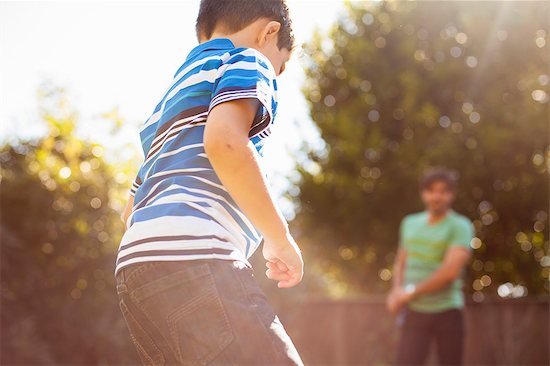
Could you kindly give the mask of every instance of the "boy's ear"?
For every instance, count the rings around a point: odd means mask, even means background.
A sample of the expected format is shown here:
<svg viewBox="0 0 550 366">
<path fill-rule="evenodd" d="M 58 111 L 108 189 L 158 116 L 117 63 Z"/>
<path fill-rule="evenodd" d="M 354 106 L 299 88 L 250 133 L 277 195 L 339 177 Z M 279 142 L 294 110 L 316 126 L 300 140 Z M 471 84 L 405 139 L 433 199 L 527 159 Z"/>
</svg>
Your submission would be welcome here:
<svg viewBox="0 0 550 366">
<path fill-rule="evenodd" d="M 280 23 L 276 21 L 269 21 L 263 28 L 260 33 L 258 39 L 258 43 L 261 48 L 265 43 L 270 42 L 273 38 L 277 37 L 279 31 L 281 27 Z"/>
</svg>

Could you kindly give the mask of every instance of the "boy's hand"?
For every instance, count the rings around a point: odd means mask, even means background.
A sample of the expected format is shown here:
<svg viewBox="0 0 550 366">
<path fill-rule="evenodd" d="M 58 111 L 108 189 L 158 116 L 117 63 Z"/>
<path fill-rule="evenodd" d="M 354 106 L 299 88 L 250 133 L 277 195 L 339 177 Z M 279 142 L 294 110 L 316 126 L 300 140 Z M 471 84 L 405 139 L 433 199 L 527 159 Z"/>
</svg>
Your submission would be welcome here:
<svg viewBox="0 0 550 366">
<path fill-rule="evenodd" d="M 287 234 L 283 239 L 276 240 L 265 238 L 263 249 L 263 253 L 268 268 L 265 275 L 270 279 L 278 281 L 278 288 L 289 288 L 295 286 L 302 280 L 303 274 L 303 260 L 298 246 L 290 234 Z"/>
</svg>

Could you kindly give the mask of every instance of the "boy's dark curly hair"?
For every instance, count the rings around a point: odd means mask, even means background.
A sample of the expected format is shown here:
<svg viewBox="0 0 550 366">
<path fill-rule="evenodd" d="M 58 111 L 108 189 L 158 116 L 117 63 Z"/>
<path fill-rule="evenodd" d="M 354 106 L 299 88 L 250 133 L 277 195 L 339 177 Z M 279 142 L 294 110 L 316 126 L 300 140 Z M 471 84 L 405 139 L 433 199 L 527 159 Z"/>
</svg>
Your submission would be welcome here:
<svg viewBox="0 0 550 366">
<path fill-rule="evenodd" d="M 239 31 L 258 19 L 263 17 L 279 22 L 281 25 L 278 36 L 278 45 L 279 49 L 286 48 L 291 51 L 295 43 L 292 28 L 292 23 L 289 16 L 289 11 L 287 6 L 285 0 L 202 0 L 200 4 L 200 8 L 196 23 L 196 30 L 199 41 L 203 39 L 210 39 L 216 27 L 220 26 L 228 32 L 231 33 Z"/>
</svg>

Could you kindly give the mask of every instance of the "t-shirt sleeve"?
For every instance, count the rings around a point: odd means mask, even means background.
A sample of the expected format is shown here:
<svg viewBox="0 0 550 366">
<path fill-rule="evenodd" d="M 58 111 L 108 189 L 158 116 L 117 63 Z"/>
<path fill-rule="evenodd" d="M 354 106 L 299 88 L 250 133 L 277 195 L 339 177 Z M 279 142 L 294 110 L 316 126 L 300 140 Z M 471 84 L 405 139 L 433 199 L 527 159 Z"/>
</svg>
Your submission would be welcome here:
<svg viewBox="0 0 550 366">
<path fill-rule="evenodd" d="M 260 103 L 260 108 L 249 132 L 249 136 L 252 137 L 258 134 L 268 127 L 274 118 L 276 105 L 276 94 L 275 73 L 270 63 L 265 56 L 253 49 L 244 49 L 244 50 L 230 57 L 219 69 L 219 73 L 215 83 L 211 100 L 209 110 L 222 103 L 240 99 L 257 99 Z"/>
<path fill-rule="evenodd" d="M 464 219 L 459 220 L 454 224 L 451 236 L 450 242 L 450 246 L 461 246 L 466 248 L 471 249 L 470 243 L 474 236 L 474 231 L 472 223 L 468 220 L 464 218 Z"/>
<path fill-rule="evenodd" d="M 142 182 L 140 177 L 139 174 L 137 174 L 131 185 L 129 192 L 131 196 L 135 196 L 137 190 L 140 186 Z"/>
</svg>

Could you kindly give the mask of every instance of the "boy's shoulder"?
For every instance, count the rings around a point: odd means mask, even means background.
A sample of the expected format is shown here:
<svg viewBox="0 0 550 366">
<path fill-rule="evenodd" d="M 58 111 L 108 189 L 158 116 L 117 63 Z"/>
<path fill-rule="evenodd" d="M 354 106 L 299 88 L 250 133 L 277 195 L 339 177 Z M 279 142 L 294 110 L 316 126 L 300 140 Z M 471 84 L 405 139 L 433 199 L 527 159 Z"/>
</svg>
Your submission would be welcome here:
<svg viewBox="0 0 550 366">
<path fill-rule="evenodd" d="M 244 47 L 235 47 L 229 39 L 219 38 L 198 45 L 189 52 L 184 62 L 174 75 L 180 75 L 183 70 L 189 71 L 191 69 L 196 70 L 206 70 L 235 68 L 252 69 L 257 68 L 263 72 L 266 76 L 275 77 L 274 69 L 269 60 L 266 56 L 256 49 Z"/>
<path fill-rule="evenodd" d="M 234 64 L 238 62 L 250 63 L 258 66 L 271 76 L 274 78 L 275 74 L 273 67 L 267 57 L 259 51 L 253 48 L 239 47 L 226 52 L 223 62 L 224 65 L 230 64 Z"/>
</svg>

